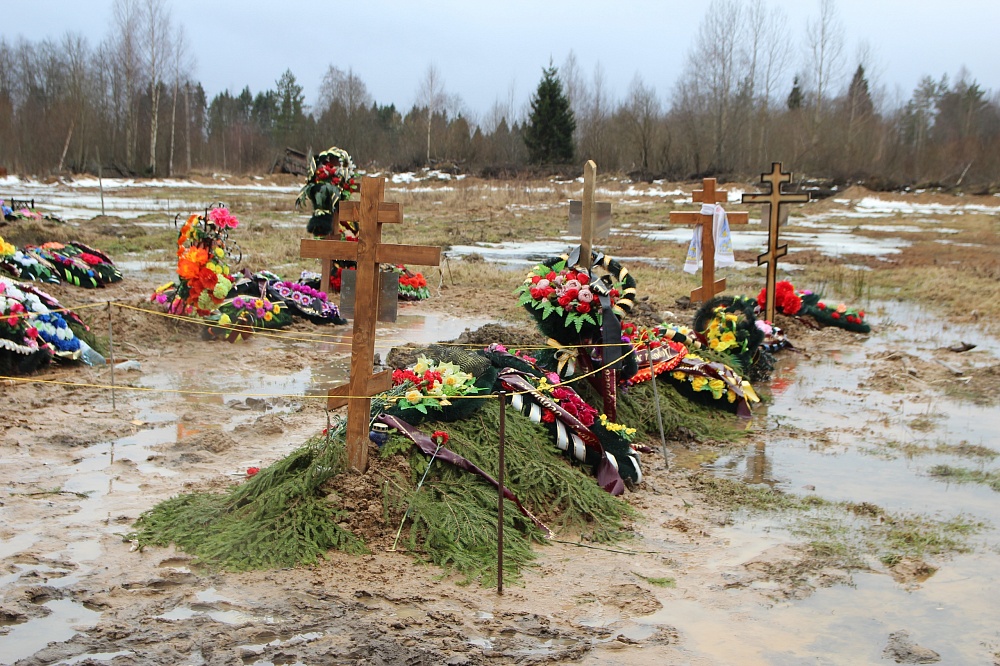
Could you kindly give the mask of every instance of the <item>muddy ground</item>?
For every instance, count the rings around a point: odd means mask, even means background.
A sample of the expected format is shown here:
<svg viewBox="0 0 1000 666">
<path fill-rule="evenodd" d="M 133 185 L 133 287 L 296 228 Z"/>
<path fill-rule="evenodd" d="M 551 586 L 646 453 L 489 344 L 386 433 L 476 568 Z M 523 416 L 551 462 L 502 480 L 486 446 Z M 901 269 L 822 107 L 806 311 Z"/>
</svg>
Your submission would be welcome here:
<svg viewBox="0 0 1000 666">
<path fill-rule="evenodd" d="M 379 540 L 370 555 L 355 557 L 334 553 L 317 566 L 243 573 L 208 571 L 174 548 L 136 548 L 123 537 L 139 515 L 160 500 L 194 489 L 221 489 L 244 480 L 247 467 L 267 466 L 326 425 L 326 415 L 318 398 L 346 362 L 347 349 L 334 338 L 318 345 L 312 335 L 332 332 L 299 322 L 295 341 L 258 336 L 242 346 L 204 342 L 191 327 L 118 306 L 87 311 L 94 330 L 113 329 L 117 361 L 136 360 L 138 371 L 117 371 L 113 405 L 108 367 L 54 366 L 31 378 L 45 383 L 3 380 L 0 440 L 0 662 L 29 666 L 53 664 L 448 664 L 555 663 L 616 664 L 931 663 L 935 655 L 997 664 L 997 637 L 978 635 L 959 646 L 905 623 L 831 641 L 813 640 L 809 615 L 793 616 L 823 589 L 847 595 L 828 610 L 861 619 L 880 611 L 859 611 L 849 596 L 861 573 L 898 594 L 912 594 L 951 566 L 953 552 L 879 562 L 876 553 L 862 553 L 861 559 L 831 557 L 775 522 L 753 518 L 707 493 L 704 475 L 726 477 L 725 460 L 754 468 L 776 437 L 791 437 L 803 450 L 845 445 L 845 431 L 855 447 L 876 431 L 867 423 L 884 417 L 874 397 L 890 395 L 911 404 L 961 391 L 971 382 L 980 396 L 1000 389 L 995 353 L 960 354 L 946 349 L 951 340 L 907 345 L 884 331 L 901 328 L 890 312 L 880 317 L 875 303 L 871 337 L 781 319 L 798 351 L 785 352 L 775 373 L 775 406 L 789 381 L 808 393 L 810 373 L 832 367 L 855 378 L 835 399 L 852 405 L 839 424 L 822 419 L 783 431 L 766 407 L 759 410 L 746 439 L 735 446 L 696 441 L 674 432 L 666 461 L 658 452 L 643 456 L 644 482 L 624 498 L 642 513 L 631 539 L 611 547 L 584 542 L 568 533 L 539 548 L 540 559 L 500 596 L 490 585 L 460 585 L 455 577 Z M 384 339 L 429 335 L 449 339 L 502 311 L 521 274 L 512 271 L 509 283 L 475 287 L 440 284 L 430 301 L 402 306 L 409 323 L 381 332 Z M 96 293 L 57 287 L 50 290 L 68 305 L 106 301 L 140 308 L 165 275 L 137 269 L 123 282 Z M 749 484 L 806 496 L 827 480 L 817 475 L 804 485 L 797 474 L 765 467 Z M 646 309 L 654 319 L 669 309 L 682 320 L 677 293 L 655 293 Z M 973 545 L 994 558 L 997 541 Z M 830 395 L 807 395 L 819 412 Z M 377 507 L 371 506 L 372 521 L 386 523 Z M 524 331 L 526 319 L 504 322 Z M 982 585 L 998 585 L 995 572 Z"/>
</svg>

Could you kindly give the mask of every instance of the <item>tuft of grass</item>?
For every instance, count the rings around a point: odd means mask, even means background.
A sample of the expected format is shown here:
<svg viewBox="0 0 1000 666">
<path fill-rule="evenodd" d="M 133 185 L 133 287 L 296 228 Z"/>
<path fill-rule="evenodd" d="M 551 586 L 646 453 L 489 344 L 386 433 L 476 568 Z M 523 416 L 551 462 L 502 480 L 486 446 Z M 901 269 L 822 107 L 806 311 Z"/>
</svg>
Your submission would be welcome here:
<svg viewBox="0 0 1000 666">
<path fill-rule="evenodd" d="M 646 576 L 633 571 L 633 575 L 655 586 L 667 588 L 676 588 L 676 580 L 672 577 L 658 577 Z"/>
<path fill-rule="evenodd" d="M 1000 471 L 992 471 L 974 470 L 966 468 L 955 467 L 947 465 L 936 465 L 928 471 L 929 475 L 936 478 L 962 484 L 969 483 L 975 483 L 988 486 L 995 491 L 1000 492 Z"/>
</svg>

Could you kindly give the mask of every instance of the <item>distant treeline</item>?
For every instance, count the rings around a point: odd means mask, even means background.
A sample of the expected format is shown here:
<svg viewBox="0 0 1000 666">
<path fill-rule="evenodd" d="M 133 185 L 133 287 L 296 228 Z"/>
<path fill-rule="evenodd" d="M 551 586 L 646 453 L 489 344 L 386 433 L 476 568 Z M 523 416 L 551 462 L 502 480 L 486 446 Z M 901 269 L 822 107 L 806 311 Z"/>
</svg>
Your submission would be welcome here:
<svg viewBox="0 0 1000 666">
<path fill-rule="evenodd" d="M 42 175 L 66 172 L 174 176 L 201 172 L 260 173 L 272 168 L 287 148 L 318 151 L 335 144 L 348 150 L 360 166 L 406 170 L 427 165 L 452 165 L 465 172 L 490 176 L 537 170 L 525 145 L 526 130 L 539 120 L 531 108 L 516 108 L 510 95 L 483 114 L 468 111 L 457 95 L 449 94 L 437 69 L 431 65 L 417 87 L 416 102 L 407 110 L 375 101 L 355 72 L 330 66 L 321 84 L 317 102 L 309 108 L 294 74 L 287 70 L 270 90 L 208 93 L 196 79 L 188 45 L 172 20 L 166 0 L 115 0 L 107 38 L 94 47 L 80 34 L 68 33 L 59 41 L 0 38 L 0 167 L 14 173 Z M 622 99 L 612 98 L 600 64 L 585 78 L 572 52 L 555 71 L 574 118 L 572 167 L 593 158 L 602 172 L 625 172 L 640 178 L 684 179 L 704 175 L 753 177 L 778 160 L 797 173 L 888 188 L 905 185 L 988 188 L 1000 183 L 1000 101 L 962 70 L 953 79 L 925 77 L 909 95 L 892 97 L 869 80 L 871 54 L 863 47 L 852 60 L 844 56 L 844 35 L 832 0 L 819 0 L 819 15 L 805 33 L 801 62 L 792 67 L 792 37 L 780 11 L 759 0 L 713 0 L 694 41 L 684 73 L 665 96 L 635 76 Z"/>
</svg>

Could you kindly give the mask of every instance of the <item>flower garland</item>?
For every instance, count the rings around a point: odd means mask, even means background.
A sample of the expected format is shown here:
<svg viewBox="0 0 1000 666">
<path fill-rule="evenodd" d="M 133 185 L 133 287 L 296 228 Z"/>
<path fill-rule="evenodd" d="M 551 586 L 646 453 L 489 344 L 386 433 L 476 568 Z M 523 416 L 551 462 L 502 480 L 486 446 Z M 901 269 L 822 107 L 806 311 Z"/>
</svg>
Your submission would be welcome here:
<svg viewBox="0 0 1000 666">
<path fill-rule="evenodd" d="M 228 252 L 228 230 L 238 227 L 238 221 L 227 208 L 219 207 L 210 210 L 207 215 L 191 215 L 178 233 L 177 248 L 177 270 L 178 280 L 175 285 L 165 285 L 156 291 L 150 299 L 156 302 L 168 305 L 168 311 L 174 314 L 207 316 L 226 300 L 235 282 L 226 260 Z"/>
<path fill-rule="evenodd" d="M 811 316 L 821 324 L 835 326 L 856 332 L 866 333 L 870 331 L 870 326 L 866 323 L 864 310 L 850 307 L 842 302 L 833 307 L 820 300 L 820 295 L 808 290 L 798 290 L 788 281 L 782 281 L 775 284 L 775 311 L 790 316 Z M 766 307 L 766 287 L 759 292 L 757 299 L 758 306 L 762 309 Z"/>
<path fill-rule="evenodd" d="M 393 387 L 408 384 L 408 388 L 397 405 L 402 410 L 414 409 L 426 415 L 428 408 L 438 409 L 452 404 L 448 398 L 474 394 L 487 389 L 475 385 L 477 380 L 471 373 L 465 372 L 456 364 L 444 361 L 438 362 L 420 356 L 412 369 L 395 369 L 392 374 Z"/>
<path fill-rule="evenodd" d="M 600 414 L 600 424 L 607 430 L 618 435 L 628 442 L 632 442 L 637 434 L 637 430 L 636 428 L 617 423 L 611 422 L 605 414 Z"/>
</svg>

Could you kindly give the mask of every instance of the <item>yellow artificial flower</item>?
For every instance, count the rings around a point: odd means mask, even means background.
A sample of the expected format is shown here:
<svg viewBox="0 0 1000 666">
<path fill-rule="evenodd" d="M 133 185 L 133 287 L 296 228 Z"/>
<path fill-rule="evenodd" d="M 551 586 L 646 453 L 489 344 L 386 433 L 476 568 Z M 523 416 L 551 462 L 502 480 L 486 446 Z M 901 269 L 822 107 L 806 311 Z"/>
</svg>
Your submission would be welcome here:
<svg viewBox="0 0 1000 666">
<path fill-rule="evenodd" d="M 274 305 L 273 303 L 273 314 L 275 315 L 280 314 L 281 310 L 281 308 L 279 304 L 275 303 Z"/>
<path fill-rule="evenodd" d="M 461 384 L 461 380 L 455 375 L 448 375 L 443 378 L 445 385 L 450 386 L 457 386 Z"/>
<path fill-rule="evenodd" d="M 727 392 L 727 399 L 729 403 L 734 403 L 737 397 L 735 393 L 732 389 L 728 389 Z"/>
<path fill-rule="evenodd" d="M 705 389 L 708 384 L 708 378 L 701 376 L 692 378 L 692 386 L 694 390 L 699 391 Z"/>
<path fill-rule="evenodd" d="M 725 383 L 719 379 L 713 379 L 708 382 L 709 388 L 716 399 L 720 398 L 725 387 Z"/>
<path fill-rule="evenodd" d="M 264 307 L 264 303 L 262 299 L 256 299 L 254 302 L 254 307 L 259 309 Z"/>
<path fill-rule="evenodd" d="M 712 338 L 709 343 L 710 348 L 714 350 L 719 350 L 720 342 L 721 341 L 717 338 Z"/>
<path fill-rule="evenodd" d="M 684 372 L 680 371 L 674 371 L 672 374 L 673 378 L 679 380 L 683 380 L 686 378 L 686 374 Z"/>
<path fill-rule="evenodd" d="M 429 368 L 430 362 L 424 357 L 418 357 L 418 360 L 413 369 L 413 372 L 418 375 L 423 375 Z"/>
<path fill-rule="evenodd" d="M 215 256 L 219 258 L 224 258 L 225 254 L 224 250 L 220 247 L 216 247 L 214 251 Z"/>
<path fill-rule="evenodd" d="M 736 322 L 738 321 L 738 317 L 736 314 L 728 313 L 724 316 L 726 320 L 732 322 Z"/>
<path fill-rule="evenodd" d="M 264 316 L 264 321 L 268 322 L 272 321 L 273 317 L 272 313 L 270 312 L 266 312 Z"/>
<path fill-rule="evenodd" d="M 723 334 L 720 338 L 722 342 L 728 342 L 735 343 L 736 339 L 735 334 L 732 332 L 728 331 Z"/>
<path fill-rule="evenodd" d="M 419 390 L 413 389 L 405 393 L 405 399 L 411 404 L 416 404 L 420 402 L 423 398 L 422 394 Z"/>
</svg>

